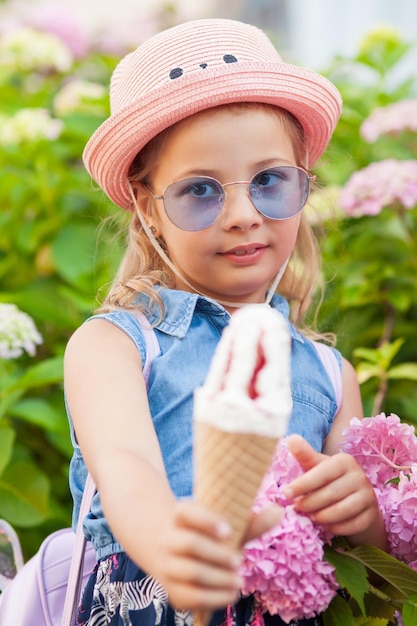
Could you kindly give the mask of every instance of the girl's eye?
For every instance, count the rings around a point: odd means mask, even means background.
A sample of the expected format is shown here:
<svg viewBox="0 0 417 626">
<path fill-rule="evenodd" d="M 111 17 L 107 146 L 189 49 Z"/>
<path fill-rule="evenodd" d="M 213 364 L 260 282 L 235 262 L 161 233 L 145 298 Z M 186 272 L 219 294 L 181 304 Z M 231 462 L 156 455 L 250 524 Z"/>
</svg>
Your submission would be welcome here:
<svg viewBox="0 0 417 626">
<path fill-rule="evenodd" d="M 207 181 L 197 182 L 191 184 L 187 187 L 185 191 L 185 195 L 191 195 L 195 197 L 210 197 L 218 194 L 218 190 L 217 190 L 215 185 Z"/>
<path fill-rule="evenodd" d="M 277 185 L 282 181 L 284 177 L 276 170 L 267 170 L 260 172 L 254 179 L 252 183 L 260 187 L 268 187 L 272 186 Z"/>
</svg>

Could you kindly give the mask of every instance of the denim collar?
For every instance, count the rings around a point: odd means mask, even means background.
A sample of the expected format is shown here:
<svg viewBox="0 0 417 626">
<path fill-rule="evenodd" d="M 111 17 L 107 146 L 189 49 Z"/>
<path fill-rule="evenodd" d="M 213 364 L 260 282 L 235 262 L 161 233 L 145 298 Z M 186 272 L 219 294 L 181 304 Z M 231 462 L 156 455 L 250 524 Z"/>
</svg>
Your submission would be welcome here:
<svg viewBox="0 0 417 626">
<path fill-rule="evenodd" d="M 186 335 L 191 324 L 195 311 L 201 311 L 211 316 L 216 317 L 223 322 L 225 327 L 228 324 L 230 316 L 223 306 L 216 301 L 207 297 L 194 293 L 160 287 L 156 287 L 165 307 L 165 312 L 164 319 L 158 322 L 159 316 L 159 310 L 146 313 L 150 322 L 155 325 L 158 330 L 166 334 L 182 338 Z M 271 301 L 271 306 L 282 314 L 287 321 L 290 333 L 293 339 L 304 343 L 304 338 L 289 320 L 289 304 L 280 294 L 274 294 Z M 138 294 L 135 302 L 147 304 L 149 299 L 143 294 Z"/>
</svg>

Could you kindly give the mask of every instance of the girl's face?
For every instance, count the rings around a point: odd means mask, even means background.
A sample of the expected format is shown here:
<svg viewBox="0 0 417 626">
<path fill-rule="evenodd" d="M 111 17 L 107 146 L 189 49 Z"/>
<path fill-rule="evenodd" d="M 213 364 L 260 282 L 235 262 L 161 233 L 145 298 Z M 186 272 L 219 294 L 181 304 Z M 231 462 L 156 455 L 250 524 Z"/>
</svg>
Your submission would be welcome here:
<svg viewBox="0 0 417 626">
<path fill-rule="evenodd" d="M 182 276 L 200 292 L 216 300 L 235 302 L 264 302 L 269 285 L 293 250 L 298 232 L 300 213 L 288 219 L 279 221 L 266 218 L 256 210 L 248 194 L 248 185 L 233 185 L 225 187 L 227 193 L 224 206 L 215 222 L 205 229 L 191 232 L 182 230 L 173 224 L 165 213 L 162 200 L 152 200 L 152 212 L 150 221 L 165 244 L 168 255 Z M 164 143 L 150 180 L 150 187 L 155 195 L 162 195 L 169 184 L 185 178 L 199 176 L 210 176 L 224 184 L 237 181 L 248 181 L 262 169 L 285 165 L 297 165 L 291 138 L 278 114 L 264 107 L 235 109 L 225 107 L 199 113 L 177 124 Z M 189 291 L 189 287 L 177 278 L 177 288 Z"/>
</svg>

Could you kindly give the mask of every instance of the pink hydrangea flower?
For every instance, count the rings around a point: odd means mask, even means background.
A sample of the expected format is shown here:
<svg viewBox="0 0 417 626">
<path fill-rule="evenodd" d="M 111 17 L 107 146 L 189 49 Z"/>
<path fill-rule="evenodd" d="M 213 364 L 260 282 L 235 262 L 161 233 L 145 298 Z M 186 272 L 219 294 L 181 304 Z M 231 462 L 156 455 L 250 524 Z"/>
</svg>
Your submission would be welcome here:
<svg viewBox="0 0 417 626">
<path fill-rule="evenodd" d="M 304 617 L 312 617 L 325 610 L 336 593 L 338 588 L 334 575 L 334 568 L 327 562 L 323 560 L 324 552 L 319 530 L 310 519 L 297 513 L 292 506 L 287 506 L 281 523 L 261 537 L 248 543 L 245 547 L 244 558 L 241 570 L 244 582 L 242 590 L 244 594 L 254 593 L 263 612 L 268 611 L 271 615 L 278 614 L 286 622 Z"/>
<path fill-rule="evenodd" d="M 338 588 L 333 567 L 324 558 L 324 544 L 331 541 L 331 534 L 297 511 L 284 496 L 283 487 L 300 475 L 303 470 L 291 454 L 284 440 L 278 447 L 272 464 L 262 483 L 254 507 L 258 512 L 270 503 L 277 503 L 285 509 L 280 523 L 262 536 L 246 544 L 240 573 L 243 581 L 242 591 L 245 595 L 254 594 L 262 611 L 277 614 L 285 621 L 314 617 L 325 610 L 336 593 Z M 348 428 L 344 430 L 341 450 L 354 456 L 363 468 L 374 488 L 384 520 L 392 555 L 417 570 L 417 461 L 417 439 L 412 426 L 402 423 L 397 415 L 382 413 L 374 417 L 359 419 L 353 418 Z"/>
<path fill-rule="evenodd" d="M 387 416 L 382 412 L 379 415 L 361 420 L 353 417 L 348 428 L 343 431 L 343 442 L 341 446 L 341 450 L 355 457 L 358 462 L 364 469 L 370 481 L 374 487 L 382 488 L 390 480 L 399 476 L 399 471 L 409 469 L 413 462 L 413 459 L 417 459 L 417 439 L 412 426 L 401 422 L 399 417 L 394 414 Z"/>
<path fill-rule="evenodd" d="M 277 449 L 270 467 L 263 480 L 253 507 L 256 513 L 272 502 L 284 506 L 290 503 L 285 497 L 283 493 L 282 487 L 290 483 L 303 473 L 302 468 L 289 451 L 285 439 L 278 444 Z"/>
<path fill-rule="evenodd" d="M 366 215 L 375 215 L 380 213 L 383 208 L 393 208 L 399 205 L 407 209 L 413 208 L 417 203 L 417 160 L 402 160 L 388 159 L 372 163 L 368 166 L 354 173 L 341 190 L 340 199 L 340 205 L 347 215 L 355 217 Z"/>
<path fill-rule="evenodd" d="M 417 516 L 417 438 L 413 427 L 401 422 L 399 417 L 393 414 L 387 417 L 383 412 L 377 416 L 360 420 L 353 418 L 348 428 L 343 431 L 344 440 L 341 449 L 354 456 L 363 468 L 374 488 L 381 512 L 384 518 L 391 554 L 395 557 L 417 569 Z"/>
<path fill-rule="evenodd" d="M 28 15 L 27 19 L 27 23 L 41 31 L 54 35 L 64 43 L 65 43 L 75 58 L 84 58 L 89 51 L 90 47 L 89 36 L 74 11 L 69 8 L 68 3 L 64 6 L 59 4 L 55 4 L 51 3 L 39 6 Z"/>
<path fill-rule="evenodd" d="M 284 496 L 283 487 L 304 472 L 288 449 L 284 440 L 278 447 L 272 464 L 263 481 L 254 505 L 254 510 L 258 511 L 272 503 L 277 503 L 284 507 L 284 517 L 278 525 L 260 537 L 246 544 L 240 573 L 243 580 L 242 593 L 247 594 L 254 593 L 263 612 L 267 611 L 271 614 L 278 614 L 286 621 L 313 616 L 320 613 L 327 607 L 337 590 L 333 566 L 324 560 L 324 542 L 330 541 L 330 535 L 324 532 L 320 525 L 316 525 L 307 517 L 297 512 Z"/>
<path fill-rule="evenodd" d="M 387 497 L 383 499 L 385 515 L 385 523 L 392 555 L 404 562 L 416 565 L 415 557 L 417 553 L 417 521 L 416 517 L 417 505 L 417 464 L 414 464 L 409 472 L 401 472 L 399 481 L 398 488 L 386 488 Z"/>
<path fill-rule="evenodd" d="M 407 99 L 381 107 L 376 108 L 371 114 L 363 123 L 360 129 L 361 136 L 369 143 L 375 142 L 380 136 L 387 135 L 397 135 L 404 131 L 417 132 L 417 99 Z"/>
</svg>

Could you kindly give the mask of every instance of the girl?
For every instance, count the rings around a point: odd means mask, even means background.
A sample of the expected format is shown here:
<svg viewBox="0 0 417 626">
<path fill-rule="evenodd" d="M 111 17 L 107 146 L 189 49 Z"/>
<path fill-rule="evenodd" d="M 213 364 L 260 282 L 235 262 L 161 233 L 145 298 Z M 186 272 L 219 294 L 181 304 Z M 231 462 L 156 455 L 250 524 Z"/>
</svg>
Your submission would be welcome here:
<svg viewBox="0 0 417 626">
<path fill-rule="evenodd" d="M 312 177 L 307 169 L 324 153 L 342 108 L 338 91 L 326 79 L 309 70 L 283 63 L 269 39 L 256 28 L 231 20 L 192 21 L 158 34 L 121 61 L 111 79 L 111 116 L 95 133 L 85 148 L 84 161 L 93 178 L 117 205 L 132 212 L 128 247 L 118 273 L 99 314 L 79 328 L 68 343 L 65 360 L 65 386 L 75 447 L 70 474 L 76 524 L 87 468 L 99 488 L 90 514 L 84 522 L 85 532 L 96 548 L 98 563 L 85 590 L 78 615 L 77 625 L 191 624 L 193 609 L 214 610 L 212 625 L 224 622 L 226 605 L 235 605 L 232 619 L 241 624 L 254 622 L 256 612 L 253 598 L 240 598 L 238 570 L 240 555 L 227 546 L 228 524 L 192 500 L 192 391 L 204 382 L 216 344 L 235 309 L 247 303 L 268 303 L 288 317 L 291 309 L 293 411 L 289 446 L 306 472 L 288 488 L 299 509 L 338 534 L 347 535 L 352 543 L 370 542 L 385 548 L 383 524 L 371 486 L 352 457 L 337 453 L 341 432 L 353 415 L 363 416 L 354 369 L 336 352 L 343 391 L 339 399 L 313 343 L 299 332 L 319 273 L 315 241 L 302 213 Z M 147 389 L 142 374 L 146 343 L 135 311 L 142 310 L 154 328 L 160 346 Z M 254 537 L 278 521 L 277 511 L 272 509 L 253 519 L 247 538 Z M 264 621 L 284 624 L 278 616 L 263 615 Z"/>
</svg>

